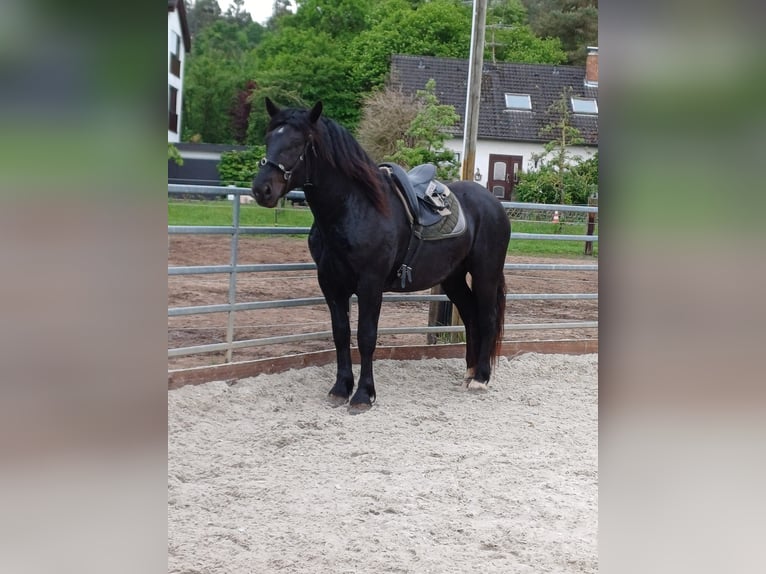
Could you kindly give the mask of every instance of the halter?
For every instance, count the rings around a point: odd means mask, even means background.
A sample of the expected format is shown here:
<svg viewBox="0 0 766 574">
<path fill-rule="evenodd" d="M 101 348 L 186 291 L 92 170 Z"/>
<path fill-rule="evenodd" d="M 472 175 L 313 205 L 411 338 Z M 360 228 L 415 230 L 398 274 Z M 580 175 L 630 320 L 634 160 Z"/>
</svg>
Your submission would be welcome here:
<svg viewBox="0 0 766 574">
<path fill-rule="evenodd" d="M 315 146 L 314 145 L 313 140 L 310 135 L 304 146 L 304 150 L 289 170 L 285 168 L 283 164 L 275 162 L 265 157 L 259 162 L 259 166 L 271 165 L 281 172 L 286 182 L 290 181 L 292 174 L 301 162 L 305 160 L 309 145 L 315 156 L 317 155 Z M 306 183 L 310 185 L 308 169 L 306 171 Z"/>
</svg>

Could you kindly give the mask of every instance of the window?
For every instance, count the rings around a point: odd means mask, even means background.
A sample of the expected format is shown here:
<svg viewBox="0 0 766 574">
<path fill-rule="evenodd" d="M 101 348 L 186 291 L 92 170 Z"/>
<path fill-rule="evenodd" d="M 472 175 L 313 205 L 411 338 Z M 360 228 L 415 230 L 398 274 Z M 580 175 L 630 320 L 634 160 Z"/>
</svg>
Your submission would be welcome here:
<svg viewBox="0 0 766 574">
<path fill-rule="evenodd" d="M 505 93 L 505 103 L 507 109 L 524 110 L 531 110 L 532 108 L 530 95 L 526 94 L 521 94 Z"/>
<path fill-rule="evenodd" d="M 180 78 L 181 64 L 180 60 L 181 44 L 181 39 L 179 35 L 174 32 L 175 41 L 173 49 L 171 49 L 170 58 L 170 72 L 175 76 Z"/>
<path fill-rule="evenodd" d="M 493 168 L 493 175 L 492 180 L 504 180 L 506 177 L 506 165 L 504 161 L 499 161 L 494 163 Z"/>
<path fill-rule="evenodd" d="M 597 103 L 595 99 L 582 98 L 572 97 L 571 100 L 572 109 L 574 113 L 583 114 L 589 114 L 594 115 L 598 114 L 598 107 Z"/>
<path fill-rule="evenodd" d="M 169 86 L 169 120 L 168 129 L 176 134 L 178 131 L 178 120 L 177 105 L 178 91 L 174 86 Z"/>
</svg>

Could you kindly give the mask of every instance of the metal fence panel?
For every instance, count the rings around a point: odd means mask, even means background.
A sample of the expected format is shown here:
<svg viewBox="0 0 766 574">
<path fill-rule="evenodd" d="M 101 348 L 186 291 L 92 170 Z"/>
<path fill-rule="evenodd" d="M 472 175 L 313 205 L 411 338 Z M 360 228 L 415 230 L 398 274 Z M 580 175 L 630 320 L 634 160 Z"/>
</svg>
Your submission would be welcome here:
<svg viewBox="0 0 766 574">
<path fill-rule="evenodd" d="M 309 233 L 310 227 L 280 227 L 240 226 L 240 207 L 239 196 L 250 194 L 249 188 L 172 184 L 168 184 L 169 195 L 188 195 L 217 197 L 232 196 L 232 226 L 202 226 L 168 225 L 169 235 L 231 235 L 230 261 L 229 265 L 168 266 L 168 276 L 178 276 L 200 274 L 229 274 L 229 281 L 226 304 L 205 305 L 169 308 L 167 317 L 175 317 L 228 312 L 225 342 L 168 349 L 168 357 L 225 351 L 227 362 L 231 362 L 233 350 L 258 346 L 330 338 L 332 333 L 328 331 L 267 337 L 258 339 L 234 340 L 234 321 L 236 312 L 278 308 L 284 308 L 325 304 L 324 297 L 316 297 L 236 303 L 236 282 L 238 274 L 249 273 L 315 270 L 315 263 L 256 264 L 238 265 L 238 240 L 241 235 L 301 235 Z M 517 263 L 504 265 L 505 271 L 598 271 L 598 264 Z M 551 211 L 598 214 L 598 206 L 575 206 L 548 204 L 532 204 L 517 202 L 501 202 L 506 210 Z M 564 329 L 597 329 L 598 321 L 569 321 L 565 322 L 504 325 L 506 331 Z M 564 293 L 508 294 L 505 300 L 598 300 L 598 293 Z M 598 235 L 522 233 L 513 232 L 510 239 L 528 240 L 598 242 Z M 464 333 L 464 326 L 423 326 L 413 327 L 379 328 L 378 334 Z M 388 294 L 383 295 L 383 302 L 448 301 L 447 295 L 421 294 Z"/>
</svg>

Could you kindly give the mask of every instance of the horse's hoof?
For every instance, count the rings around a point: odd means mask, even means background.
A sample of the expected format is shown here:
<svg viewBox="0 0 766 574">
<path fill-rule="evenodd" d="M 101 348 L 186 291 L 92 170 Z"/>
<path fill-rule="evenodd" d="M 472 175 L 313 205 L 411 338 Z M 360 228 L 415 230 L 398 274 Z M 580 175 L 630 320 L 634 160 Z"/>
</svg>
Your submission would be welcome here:
<svg viewBox="0 0 766 574">
<path fill-rule="evenodd" d="M 468 385 L 473 378 L 475 373 L 473 368 L 467 369 L 462 380 L 452 383 L 457 386 L 461 386 L 465 390 L 468 386 Z"/>
<path fill-rule="evenodd" d="M 474 379 L 467 383 L 466 388 L 470 391 L 488 391 L 488 382 L 481 382 Z"/>
<path fill-rule="evenodd" d="M 372 405 L 367 403 L 357 403 L 355 404 L 350 404 L 348 408 L 349 414 L 355 415 L 356 414 L 361 414 L 368 411 L 372 408 Z"/>
<path fill-rule="evenodd" d="M 343 405 L 348 402 L 348 397 L 344 397 L 330 393 L 328 396 L 328 403 L 333 407 L 338 407 Z"/>
</svg>

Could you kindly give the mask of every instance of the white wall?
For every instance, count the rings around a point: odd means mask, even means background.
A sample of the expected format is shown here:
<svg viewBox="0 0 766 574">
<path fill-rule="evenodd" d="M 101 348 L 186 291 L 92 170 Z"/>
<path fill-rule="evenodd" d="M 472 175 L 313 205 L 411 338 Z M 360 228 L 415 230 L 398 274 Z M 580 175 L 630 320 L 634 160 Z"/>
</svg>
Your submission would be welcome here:
<svg viewBox="0 0 766 574">
<path fill-rule="evenodd" d="M 485 140 L 479 139 L 477 145 L 474 173 L 477 167 L 481 174 L 481 184 L 486 186 L 489 167 L 489 154 L 510 155 L 523 156 L 522 169 L 525 173 L 534 170 L 534 165 L 531 158 L 532 154 L 541 154 L 544 150 L 543 145 L 524 142 L 512 142 L 496 140 Z M 568 149 L 574 155 L 587 160 L 597 152 L 597 147 L 587 146 L 573 146 Z M 445 147 L 459 153 L 462 161 L 463 143 L 462 139 L 453 138 L 445 141 Z"/>
<path fill-rule="evenodd" d="M 168 49 L 166 56 L 168 71 L 168 86 L 172 86 L 178 89 L 177 107 L 176 112 L 178 115 L 178 133 L 174 133 L 168 129 L 168 142 L 179 142 L 182 123 L 182 109 L 183 87 L 185 50 L 182 31 L 178 9 L 168 13 Z M 178 57 L 181 60 L 180 79 L 170 72 L 170 55 L 176 44 L 176 33 L 181 39 Z M 168 108 L 170 101 L 170 91 L 168 87 Z"/>
</svg>

